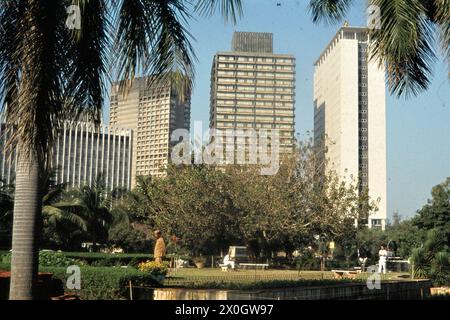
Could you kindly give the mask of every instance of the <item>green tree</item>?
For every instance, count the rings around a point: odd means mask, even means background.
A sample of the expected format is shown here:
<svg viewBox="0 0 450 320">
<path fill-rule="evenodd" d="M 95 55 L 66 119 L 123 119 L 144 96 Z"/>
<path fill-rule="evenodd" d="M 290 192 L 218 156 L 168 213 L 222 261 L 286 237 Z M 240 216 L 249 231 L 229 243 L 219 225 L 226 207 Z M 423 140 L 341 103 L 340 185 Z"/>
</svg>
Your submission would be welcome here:
<svg viewBox="0 0 450 320">
<path fill-rule="evenodd" d="M 357 235 L 357 246 L 360 251 L 360 253 L 363 257 L 367 257 L 368 261 L 365 265 L 373 264 L 377 263 L 378 259 L 378 253 L 380 249 L 381 243 L 386 245 L 389 240 L 389 238 L 386 232 L 384 232 L 380 229 L 373 228 L 369 229 L 364 227 L 359 229 Z"/>
<path fill-rule="evenodd" d="M 187 166 L 169 166 L 166 178 L 141 177 L 132 193 L 126 198 L 125 207 L 136 219 L 152 228 L 162 229 L 166 235 L 175 235 L 181 238 L 184 246 L 189 248 L 193 254 L 206 254 L 217 253 L 231 245 L 247 245 L 254 257 L 264 256 L 270 258 L 273 252 L 284 250 L 288 255 L 300 247 L 316 243 L 313 235 L 319 235 L 327 243 L 333 240 L 344 239 L 357 216 L 369 214 L 376 210 L 376 203 L 369 198 L 366 192 L 359 192 L 358 186 L 350 183 L 344 183 L 333 175 L 322 175 L 322 169 L 317 164 L 317 150 L 310 140 L 293 154 L 282 159 L 277 175 L 263 176 L 258 166 L 228 166 L 219 170 L 214 167 L 201 165 Z"/>
<path fill-rule="evenodd" d="M 42 225 L 43 229 L 41 241 L 43 245 L 53 248 L 64 249 L 75 249 L 79 243 L 80 236 L 87 230 L 86 226 L 86 222 L 81 216 L 77 214 L 77 205 L 63 201 L 66 194 L 67 184 L 59 184 L 54 180 L 57 170 L 45 170 L 41 175 L 40 182 L 42 193 Z"/>
<path fill-rule="evenodd" d="M 80 226 L 85 230 L 85 239 L 92 241 L 94 251 L 95 251 L 98 243 L 106 244 L 108 237 L 108 226 L 113 220 L 111 212 L 111 195 L 107 187 L 103 176 L 99 174 L 90 186 L 85 185 L 78 189 L 73 189 L 67 192 L 66 198 L 56 205 L 63 208 L 66 210 L 72 210 L 80 222 Z"/>
<path fill-rule="evenodd" d="M 415 227 L 422 231 L 427 232 L 425 240 L 422 245 L 416 247 L 412 252 L 412 261 L 414 265 L 414 275 L 417 277 L 427 277 L 432 279 L 438 285 L 449 283 L 450 261 L 450 178 L 447 178 L 444 182 L 432 188 L 431 194 L 432 196 L 424 206 L 418 212 L 417 216 L 413 218 L 412 222 Z"/>
<path fill-rule="evenodd" d="M 416 95 L 429 87 L 433 71 L 433 64 L 437 61 L 435 43 L 440 43 L 441 52 L 448 62 L 450 68 L 450 0 L 369 0 L 368 5 L 377 5 L 380 10 L 380 28 L 374 28 L 369 31 L 373 42 L 371 53 L 371 58 L 377 60 L 381 63 L 385 63 L 387 67 L 388 85 L 392 93 L 402 96 Z M 348 10 L 354 2 L 353 0 L 310 0 L 310 10 L 312 14 L 313 21 L 317 23 L 324 20 L 328 22 L 337 22 L 343 19 Z"/>
<path fill-rule="evenodd" d="M 450 249 L 446 241 L 446 236 L 442 229 L 432 229 L 428 231 L 424 244 L 420 247 L 416 248 L 412 251 L 411 261 L 413 265 L 413 276 L 417 278 L 431 278 L 436 285 L 448 285 L 450 282 Z"/>
<path fill-rule="evenodd" d="M 226 174 L 212 167 L 200 165 L 184 167 L 170 167 L 166 179 L 159 180 L 157 196 L 154 200 L 153 215 L 155 226 L 165 231 L 166 235 L 174 235 L 181 238 L 184 245 L 188 246 L 194 255 L 205 254 L 216 254 L 221 249 L 227 248 L 231 243 L 237 230 L 235 212 L 228 189 L 229 179 Z"/>
<path fill-rule="evenodd" d="M 84 223 L 78 216 L 71 212 L 71 206 L 60 203 L 66 187 L 66 184 L 57 184 L 54 178 L 57 170 L 45 170 L 40 174 L 39 181 L 41 197 L 42 221 L 41 223 L 43 227 L 42 241 L 47 246 L 53 247 L 56 240 L 63 248 L 67 248 L 67 243 L 71 242 L 69 235 L 69 226 L 80 228 L 84 228 Z M 5 235 L 5 243 L 10 244 L 12 232 L 12 222 L 14 202 L 14 196 L 15 186 L 13 184 L 0 186 L 0 213 L 1 211 L 0 220 L 2 229 L 1 233 Z"/>
<path fill-rule="evenodd" d="M 50 164 L 50 151 L 57 132 L 65 119 L 74 119 L 84 110 L 96 123 L 100 123 L 101 111 L 104 100 L 104 89 L 109 78 L 123 79 L 123 89 L 130 85 L 135 75 L 154 73 L 179 84 L 180 88 L 189 87 L 193 76 L 193 54 L 185 24 L 190 16 L 190 10 L 196 10 L 208 14 L 219 8 L 225 17 L 234 17 L 241 8 L 240 0 L 198 0 L 194 8 L 189 7 L 184 0 L 116 0 L 112 1 L 64 0 L 51 3 L 45 0 L 11 0 L 0 2 L 0 99 L 6 103 L 6 120 L 18 128 L 14 137 L 19 155 L 16 176 L 16 186 L 13 230 L 10 299 L 32 299 L 37 277 L 41 203 L 39 196 L 39 173 Z M 81 9 L 68 17 L 67 10 L 72 4 Z M 113 75 L 109 74 L 109 70 L 114 70 Z"/>
<path fill-rule="evenodd" d="M 413 222 L 412 219 L 401 221 L 395 224 L 387 224 L 386 229 L 387 240 L 395 243 L 396 249 L 396 255 L 406 259 L 410 257 L 412 252 L 412 249 L 420 246 L 423 242 L 425 237 L 426 231 L 417 227 Z"/>
<path fill-rule="evenodd" d="M 120 247 L 126 252 L 151 252 L 151 247 L 150 232 L 144 232 L 141 227 L 144 225 L 138 223 L 135 216 L 132 211 L 129 211 L 127 195 L 113 201 L 113 209 L 111 210 L 112 220 L 108 232 L 108 243 L 114 247 Z"/>
<path fill-rule="evenodd" d="M 439 229 L 443 232 L 447 239 L 447 245 L 450 246 L 450 176 L 442 183 L 432 188 L 431 195 L 432 196 L 424 206 L 418 212 L 417 216 L 413 220 L 414 225 L 423 230 Z"/>
</svg>

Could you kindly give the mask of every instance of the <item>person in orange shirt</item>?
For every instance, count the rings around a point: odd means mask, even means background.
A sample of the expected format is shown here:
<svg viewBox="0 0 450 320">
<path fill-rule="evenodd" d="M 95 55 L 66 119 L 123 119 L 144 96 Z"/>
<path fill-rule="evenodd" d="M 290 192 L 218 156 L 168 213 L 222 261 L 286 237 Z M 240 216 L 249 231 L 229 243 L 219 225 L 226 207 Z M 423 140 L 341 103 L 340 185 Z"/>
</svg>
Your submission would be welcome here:
<svg viewBox="0 0 450 320">
<path fill-rule="evenodd" d="M 160 230 L 157 230 L 154 232 L 156 240 L 154 250 L 154 254 L 155 262 L 159 263 L 161 264 L 166 253 L 166 248 L 165 243 Z"/>
</svg>

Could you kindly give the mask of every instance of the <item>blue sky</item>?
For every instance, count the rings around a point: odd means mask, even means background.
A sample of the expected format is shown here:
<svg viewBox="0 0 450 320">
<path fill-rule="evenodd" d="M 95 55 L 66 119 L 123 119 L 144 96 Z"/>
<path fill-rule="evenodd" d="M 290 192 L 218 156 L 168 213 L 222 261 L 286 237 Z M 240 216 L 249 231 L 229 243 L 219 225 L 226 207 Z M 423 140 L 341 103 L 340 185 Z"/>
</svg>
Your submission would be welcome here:
<svg viewBox="0 0 450 320">
<path fill-rule="evenodd" d="M 273 32 L 274 36 L 274 49 L 276 53 L 292 54 L 296 56 L 296 132 L 304 139 L 313 128 L 313 64 L 317 58 L 338 30 L 341 25 L 313 25 L 307 9 L 308 0 L 244 0 L 244 16 L 234 25 L 230 23 L 225 24 L 222 18 L 218 14 L 209 18 L 197 18 L 189 23 L 189 30 L 194 38 L 193 45 L 197 56 L 195 85 L 191 105 L 191 128 L 194 121 L 202 121 L 204 130 L 209 126 L 210 75 L 212 60 L 216 51 L 230 51 L 233 31 Z M 427 202 L 432 187 L 444 181 L 450 174 L 450 84 L 447 74 L 448 69 L 441 56 L 440 62 L 435 65 L 434 76 L 430 89 L 417 97 L 406 100 L 391 96 L 387 96 L 387 149 L 388 215 L 397 210 L 403 218 L 410 217 Z M 366 25 L 365 10 L 365 0 L 358 0 L 346 17 L 350 25 L 358 26 Z M 106 107 L 104 117 L 108 118 L 108 111 Z"/>
<path fill-rule="evenodd" d="M 294 54 L 297 60 L 296 79 L 296 131 L 305 137 L 307 132 L 313 129 L 313 63 L 337 31 L 340 25 L 314 25 L 307 12 L 307 0 L 245 0 L 244 16 L 236 25 L 225 24 L 222 18 L 217 15 L 207 19 L 199 18 L 190 24 L 190 30 L 195 39 L 194 46 L 198 59 L 195 85 L 192 101 L 192 121 L 202 120 L 205 129 L 208 125 L 209 114 L 210 70 L 213 57 L 217 51 L 226 51 L 231 49 L 231 40 L 233 31 L 273 32 L 274 36 L 274 52 Z M 389 217 L 395 209 L 404 217 L 412 216 L 429 199 L 431 187 L 441 182 L 450 175 L 450 93 L 446 65 L 441 61 L 436 67 L 432 86 L 429 91 L 409 100 L 387 97 L 387 141 L 388 187 L 388 211 Z M 365 25 L 364 6 L 365 1 L 360 0 L 348 14 L 347 19 L 351 25 Z"/>
</svg>

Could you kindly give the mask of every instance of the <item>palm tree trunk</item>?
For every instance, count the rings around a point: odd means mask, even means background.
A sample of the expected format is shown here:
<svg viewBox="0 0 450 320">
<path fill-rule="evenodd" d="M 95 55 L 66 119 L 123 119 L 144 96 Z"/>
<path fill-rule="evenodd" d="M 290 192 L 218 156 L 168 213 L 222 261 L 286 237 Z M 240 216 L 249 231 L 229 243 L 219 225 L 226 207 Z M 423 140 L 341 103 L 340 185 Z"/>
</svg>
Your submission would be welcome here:
<svg viewBox="0 0 450 320">
<path fill-rule="evenodd" d="M 31 300 L 35 293 L 38 268 L 38 259 L 39 247 L 38 243 L 39 215 L 41 203 L 39 199 L 39 164 L 36 156 L 28 156 L 25 148 L 18 148 L 19 152 L 18 163 L 16 171 L 16 184 L 13 225 L 12 254 L 11 269 L 10 300 Z"/>
</svg>

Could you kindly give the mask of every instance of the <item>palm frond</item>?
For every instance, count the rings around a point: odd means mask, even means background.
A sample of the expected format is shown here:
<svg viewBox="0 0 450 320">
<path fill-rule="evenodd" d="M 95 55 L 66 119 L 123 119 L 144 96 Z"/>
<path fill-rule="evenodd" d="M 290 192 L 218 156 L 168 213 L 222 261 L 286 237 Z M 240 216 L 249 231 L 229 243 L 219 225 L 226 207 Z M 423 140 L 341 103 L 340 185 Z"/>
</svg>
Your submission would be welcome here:
<svg viewBox="0 0 450 320">
<path fill-rule="evenodd" d="M 114 49 L 115 59 L 118 69 L 115 79 L 134 79 L 134 77 L 142 72 L 142 67 L 148 59 L 148 51 L 151 46 L 150 42 L 153 36 L 152 23 L 147 18 L 145 6 L 144 2 L 140 0 L 123 0 L 116 2 L 116 8 L 114 15 L 117 17 L 114 23 L 117 27 L 115 38 Z"/>
<path fill-rule="evenodd" d="M 438 25 L 440 30 L 439 31 L 441 46 L 444 56 L 446 57 L 449 68 L 449 79 L 450 77 L 450 0 L 434 0 L 435 5 L 436 9 L 435 21 Z"/>
<path fill-rule="evenodd" d="M 82 115 L 98 124 L 101 122 L 101 110 L 104 100 L 105 88 L 105 84 L 109 81 L 108 76 L 110 65 L 110 53 L 111 41 L 110 37 L 111 31 L 111 17 L 109 13 L 108 7 L 104 0 L 93 1 L 85 0 L 72 0 L 72 4 L 77 5 L 80 9 L 81 17 L 81 29 L 76 29 L 70 30 L 73 42 L 71 44 L 71 64 L 76 67 L 70 69 L 71 73 L 67 81 L 66 94 L 69 98 L 68 101 L 68 111 L 69 117 L 75 120 Z"/>
<path fill-rule="evenodd" d="M 123 208 L 119 207 L 115 207 L 111 212 L 112 216 L 111 223 L 112 221 L 112 226 L 121 225 L 130 225 L 130 220 L 129 216 L 126 211 Z"/>
<path fill-rule="evenodd" d="M 353 2 L 353 0 L 311 0 L 309 4 L 309 10 L 312 16 L 313 23 L 318 23 L 323 21 L 330 24 L 338 22 L 342 20 Z"/>
<path fill-rule="evenodd" d="M 21 20 L 25 11 L 25 1 L 16 1 L 1 2 L 0 6 L 0 75 L 3 75 L 0 78 L 0 112 L 4 112 L 7 105 L 9 110 L 16 110 L 18 101 L 17 96 L 19 87 L 21 58 L 18 49 L 20 46 L 20 38 L 16 36 L 21 33 Z M 5 146 L 8 148 L 12 145 L 13 139 L 8 139 Z"/>
<path fill-rule="evenodd" d="M 56 206 L 49 205 L 45 205 L 42 207 L 42 211 L 45 220 L 50 222 L 52 224 L 61 223 L 63 224 L 68 222 L 76 226 L 82 230 L 87 232 L 87 222 L 81 216 L 69 211 L 65 206 L 61 206 L 55 205 Z"/>
<path fill-rule="evenodd" d="M 202 15 L 209 16 L 214 15 L 217 9 L 223 17 L 225 21 L 231 20 L 234 24 L 237 22 L 238 18 L 242 17 L 243 13 L 243 5 L 241 0 L 197 0 L 194 10 L 198 12 Z"/>
<path fill-rule="evenodd" d="M 179 73 L 189 81 L 183 83 L 180 92 L 187 85 L 190 89 L 194 75 L 194 61 L 195 57 L 190 41 L 192 37 L 185 27 L 189 13 L 187 7 L 179 0 L 122 0 L 121 4 L 116 15 L 118 19 L 117 23 L 118 27 L 115 39 L 115 50 L 118 69 L 116 78 L 126 80 L 121 83 L 120 88 L 124 91 L 129 88 L 134 78 L 139 75 L 148 74 L 156 75 L 153 80 L 163 82 L 173 81 L 175 74 Z"/>
<path fill-rule="evenodd" d="M 155 81 L 170 84 L 178 93 L 180 100 L 184 100 L 190 94 L 194 77 L 194 59 L 196 59 L 193 49 L 190 42 L 193 38 L 182 23 L 187 24 L 187 20 L 190 16 L 185 5 L 180 1 L 176 0 L 169 4 L 170 1 L 154 1 L 156 5 L 151 11 L 153 15 L 153 20 L 157 23 L 152 27 L 159 31 L 154 39 L 150 62 L 146 69 L 146 73 L 158 75 L 152 78 Z"/>
<path fill-rule="evenodd" d="M 434 37 L 433 39 L 434 30 L 432 22 L 427 19 L 426 10 L 419 0 L 373 0 L 373 4 L 379 6 L 381 10 L 381 28 L 372 30 L 371 37 L 373 43 L 370 54 L 372 59 L 378 59 L 381 63 L 385 63 L 387 67 L 388 84 L 390 91 L 398 96 L 403 96 L 408 97 L 412 95 L 416 95 L 429 87 L 432 74 L 432 66 L 436 59 L 436 57 L 433 47 Z"/>
<path fill-rule="evenodd" d="M 21 149 L 25 153 L 35 153 L 41 160 L 50 157 L 49 147 L 52 143 L 58 129 L 63 109 L 62 104 L 64 95 L 63 82 L 67 68 L 66 51 L 68 39 L 63 36 L 65 28 L 64 24 L 66 13 L 64 3 L 60 3 L 50 6 L 40 1 L 20 1 L 19 4 L 24 4 L 24 9 L 13 23 L 16 23 L 16 39 L 12 42 L 11 51 L 6 53 L 11 61 L 20 61 L 20 68 L 11 72 L 8 81 L 9 88 L 14 80 L 21 83 L 17 90 L 17 102 L 7 108 L 7 121 L 13 124 L 18 124 L 15 134 Z M 19 74 L 17 79 L 13 73 Z M 14 0 L 9 3 L 16 3 Z"/>
</svg>

